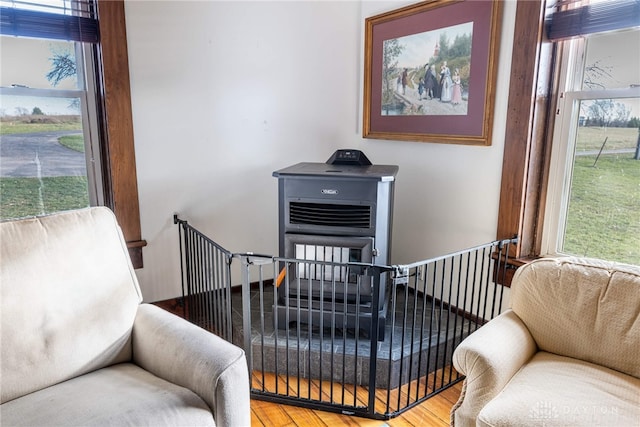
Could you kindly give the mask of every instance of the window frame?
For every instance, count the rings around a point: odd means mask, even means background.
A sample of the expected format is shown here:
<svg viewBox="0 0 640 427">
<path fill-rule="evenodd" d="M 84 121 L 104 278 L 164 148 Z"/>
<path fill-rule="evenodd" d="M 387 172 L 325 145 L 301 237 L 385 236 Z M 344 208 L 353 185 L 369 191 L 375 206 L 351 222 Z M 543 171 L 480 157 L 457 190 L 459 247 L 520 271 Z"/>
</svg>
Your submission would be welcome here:
<svg viewBox="0 0 640 427">
<path fill-rule="evenodd" d="M 557 59 L 563 57 L 564 44 L 547 40 L 544 33 L 547 10 L 546 0 L 517 1 L 514 41 L 510 80 L 508 109 L 497 230 L 497 239 L 503 239 L 519 236 L 518 244 L 510 246 L 509 263 L 511 273 L 507 275 L 504 285 L 509 287 L 514 269 L 542 256 L 542 233 L 545 217 L 550 171 L 552 138 L 556 120 L 556 107 L 559 94 L 560 66 Z"/>
<path fill-rule="evenodd" d="M 96 102 L 90 102 L 82 96 L 81 105 L 83 113 L 93 114 L 95 119 L 89 127 L 83 122 L 84 133 L 89 132 L 91 141 L 87 165 L 89 175 L 89 168 L 95 168 L 96 174 L 102 179 L 95 179 L 89 190 L 91 204 L 107 206 L 114 212 L 125 238 L 133 266 L 138 269 L 143 267 L 142 248 L 147 245 L 141 234 L 141 230 L 131 104 L 127 43 L 124 0 L 95 0 L 98 19 L 98 31 L 93 26 L 89 42 L 85 44 L 85 56 L 84 67 L 92 67 L 88 74 L 94 73 L 95 78 L 87 78 L 85 82 L 85 93 L 87 98 L 92 97 Z M 83 25 L 93 21 L 73 15 L 57 15 L 53 21 L 53 30 L 40 34 L 44 27 L 38 26 L 21 27 L 21 14 L 11 10 L 2 22 L 3 28 L 7 30 L 6 35 L 25 36 L 44 38 L 65 38 L 70 36 L 59 32 L 67 28 L 67 24 L 81 21 Z M 51 14 L 27 11 L 27 15 L 48 22 Z M 13 26 L 11 17 L 19 23 Z M 90 0 L 82 3 L 83 7 L 89 4 Z M 7 88 L 12 94 L 16 88 Z M 28 95 L 34 94 L 34 89 L 30 89 Z M 100 40 L 95 43 L 99 31 Z M 93 57 L 96 61 L 85 61 Z M 56 90 L 56 94 L 62 94 L 61 90 Z M 34 34 L 28 33 L 32 29 Z"/>
<path fill-rule="evenodd" d="M 94 46 L 100 59 L 96 65 L 101 68 L 98 74 L 102 76 L 98 90 L 102 98 L 101 113 L 102 122 L 101 131 L 104 188 L 105 198 L 104 204 L 113 210 L 123 232 L 134 268 L 143 268 L 142 248 L 148 243 L 142 238 L 140 217 L 132 114 L 124 0 L 97 0 L 98 18 L 100 34 L 100 43 Z"/>
<path fill-rule="evenodd" d="M 549 178 L 549 189 L 547 199 L 548 208 L 544 213 L 544 227 L 541 238 L 541 254 L 552 256 L 568 255 L 560 250 L 566 224 L 570 192 L 570 184 L 573 174 L 574 155 L 578 118 L 580 114 L 579 105 L 581 101 L 604 99 L 618 100 L 628 98 L 640 98 L 640 87 L 605 89 L 582 89 L 583 72 L 587 46 L 587 39 L 560 40 L 566 52 L 559 63 L 559 81 L 563 83 L 556 109 L 556 119 L 553 134 L 551 159 L 548 172 Z"/>
<path fill-rule="evenodd" d="M 540 236 L 548 176 L 550 130 L 553 122 L 552 106 L 555 102 L 556 77 L 554 73 L 557 46 L 543 38 L 545 11 L 545 0 L 533 0 L 517 3 L 514 40 L 509 91 L 510 97 L 506 122 L 505 140 L 497 230 L 497 239 L 505 239 L 518 236 L 518 243 L 510 246 L 510 265 L 515 268 L 537 257 L 540 252 Z M 509 275 L 505 285 L 511 284 Z"/>
<path fill-rule="evenodd" d="M 97 109 L 94 102 L 88 102 L 94 90 L 93 78 L 87 78 L 85 89 L 52 89 L 21 87 L 0 87 L 0 94 L 10 96 L 20 96 L 46 98 L 78 98 L 80 102 L 80 114 L 82 122 L 82 131 L 85 142 L 85 158 L 89 201 L 91 205 L 104 205 L 104 199 L 100 153 L 100 142 L 98 138 L 98 122 Z M 82 60 L 83 65 L 93 65 L 93 60 L 86 56 Z M 88 49 L 85 45 L 82 49 Z"/>
</svg>

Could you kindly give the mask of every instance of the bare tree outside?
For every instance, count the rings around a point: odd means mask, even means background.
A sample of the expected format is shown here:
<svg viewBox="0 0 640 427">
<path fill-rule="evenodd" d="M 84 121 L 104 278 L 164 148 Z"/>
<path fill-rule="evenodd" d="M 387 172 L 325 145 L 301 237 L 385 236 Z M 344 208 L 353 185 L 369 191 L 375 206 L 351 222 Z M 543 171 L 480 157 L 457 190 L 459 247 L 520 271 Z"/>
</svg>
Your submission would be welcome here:
<svg viewBox="0 0 640 427">
<path fill-rule="evenodd" d="M 63 80 L 67 78 L 75 77 L 77 72 L 76 68 L 75 57 L 69 52 L 54 52 L 53 57 L 49 58 L 52 64 L 52 68 L 46 76 L 47 80 L 55 87 Z"/>
<path fill-rule="evenodd" d="M 75 78 L 77 75 L 77 70 L 76 57 L 69 48 L 52 48 L 52 54 L 53 56 L 48 59 L 51 63 L 51 69 L 46 75 L 47 80 L 55 87 L 62 81 L 68 78 Z M 79 109 L 79 99 L 75 99 L 70 103 L 69 108 L 74 109 Z"/>
</svg>

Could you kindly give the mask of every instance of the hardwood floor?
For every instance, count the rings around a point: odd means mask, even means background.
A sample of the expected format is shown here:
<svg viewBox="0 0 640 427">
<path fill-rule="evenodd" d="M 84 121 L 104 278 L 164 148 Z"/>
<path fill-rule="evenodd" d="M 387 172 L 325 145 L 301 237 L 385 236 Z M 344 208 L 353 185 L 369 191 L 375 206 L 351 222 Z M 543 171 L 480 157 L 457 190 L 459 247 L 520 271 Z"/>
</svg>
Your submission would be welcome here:
<svg viewBox="0 0 640 427">
<path fill-rule="evenodd" d="M 271 427 L 288 426 L 325 426 L 329 427 L 342 425 L 347 426 L 364 426 L 368 427 L 379 426 L 406 426 L 443 427 L 449 425 L 449 413 L 451 408 L 457 400 L 460 394 L 462 386 L 460 382 L 413 408 L 389 420 L 377 420 L 299 407 L 268 402 L 255 399 L 251 399 L 252 421 L 252 427 L 259 426 Z M 254 376 L 254 387 L 259 388 L 258 381 Z M 268 382 L 275 382 L 275 378 L 269 378 Z M 307 389 L 305 385 L 300 389 Z M 285 383 L 282 379 L 281 384 Z"/>
<path fill-rule="evenodd" d="M 251 400 L 252 422 L 252 427 L 261 426 L 269 427 L 292 426 L 364 426 L 368 427 L 379 426 L 412 426 L 437 427 L 449 425 L 449 411 L 460 395 L 462 383 L 458 383 L 450 388 L 396 417 L 389 420 L 376 420 L 286 405 L 262 401 L 254 399 Z"/>
<path fill-rule="evenodd" d="M 400 427 L 442 427 L 449 426 L 449 416 L 450 410 L 460 395 L 463 384 L 460 382 L 425 401 L 421 404 L 389 420 L 377 420 L 281 404 L 252 399 L 251 404 L 252 427 L 274 427 L 315 426 L 319 427 L 348 426 L 373 427 L 383 426 Z M 175 300 L 167 300 L 155 304 L 175 314 L 184 316 L 184 308 Z M 254 374 L 253 387 L 260 389 L 264 384 L 267 390 L 276 382 L 274 377 L 265 376 L 264 380 Z M 287 381 L 280 378 L 278 383 L 283 384 Z M 306 385 L 300 389 L 307 389 Z"/>
</svg>

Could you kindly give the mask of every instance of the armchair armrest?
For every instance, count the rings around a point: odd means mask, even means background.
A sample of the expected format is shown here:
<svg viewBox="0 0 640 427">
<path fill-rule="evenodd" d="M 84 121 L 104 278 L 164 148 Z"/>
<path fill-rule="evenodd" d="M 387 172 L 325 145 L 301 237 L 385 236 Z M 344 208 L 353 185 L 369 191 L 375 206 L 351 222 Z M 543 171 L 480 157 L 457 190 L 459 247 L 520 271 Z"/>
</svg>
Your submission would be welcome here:
<svg viewBox="0 0 640 427">
<path fill-rule="evenodd" d="M 482 408 L 499 393 L 513 376 L 537 351 L 537 346 L 525 325 L 512 310 L 508 310 L 492 320 L 465 339 L 456 349 L 453 355 L 453 363 L 456 370 L 466 376 L 460 398 L 451 411 L 451 423 L 457 427 L 464 426 L 475 426 L 477 417 Z"/>
<path fill-rule="evenodd" d="M 133 362 L 151 373 L 168 381 L 192 390 L 204 400 L 212 410 L 216 424 L 222 426 L 250 426 L 250 396 L 248 370 L 245 355 L 243 350 L 213 334 L 208 332 L 185 320 L 151 304 L 141 304 L 138 309 L 132 332 Z"/>
</svg>

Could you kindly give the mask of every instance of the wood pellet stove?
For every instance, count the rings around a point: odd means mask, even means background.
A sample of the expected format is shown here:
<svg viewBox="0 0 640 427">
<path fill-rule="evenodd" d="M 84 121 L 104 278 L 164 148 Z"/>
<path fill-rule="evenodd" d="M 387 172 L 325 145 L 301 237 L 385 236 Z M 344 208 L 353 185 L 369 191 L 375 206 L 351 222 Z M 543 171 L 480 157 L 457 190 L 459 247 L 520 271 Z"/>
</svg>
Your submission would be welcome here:
<svg viewBox="0 0 640 427">
<path fill-rule="evenodd" d="M 390 265 L 390 256 L 394 187 L 398 166 L 390 165 L 373 165 L 361 150 L 337 150 L 325 163 L 299 163 L 274 172 L 273 176 L 278 178 L 279 200 L 279 251 L 281 257 L 308 260 L 308 265 L 297 263 L 297 271 L 291 271 L 286 286 L 278 286 L 278 299 L 273 308 L 279 330 L 286 328 L 294 321 L 313 324 L 317 328 L 321 315 L 325 326 L 331 324 L 332 315 L 334 324 L 355 328 L 357 315 L 360 331 L 368 331 L 371 323 L 372 289 L 367 283 L 356 284 L 356 275 L 350 275 L 344 265 L 328 269 L 313 263 L 319 261 L 338 263 L 358 262 Z M 383 339 L 387 308 L 386 303 L 385 280 L 380 280 L 379 339 Z"/>
</svg>

